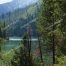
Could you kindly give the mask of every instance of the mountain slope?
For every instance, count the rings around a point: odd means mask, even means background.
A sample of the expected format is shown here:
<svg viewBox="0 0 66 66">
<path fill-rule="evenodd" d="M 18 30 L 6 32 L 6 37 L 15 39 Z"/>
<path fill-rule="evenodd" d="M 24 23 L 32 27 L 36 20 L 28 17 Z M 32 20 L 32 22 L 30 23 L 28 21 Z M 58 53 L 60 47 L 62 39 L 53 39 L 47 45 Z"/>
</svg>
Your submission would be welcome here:
<svg viewBox="0 0 66 66">
<path fill-rule="evenodd" d="M 8 3 L 0 4 L 0 15 L 4 13 L 4 14 L 10 11 L 11 12 L 15 10 L 16 9 L 21 8 L 25 8 L 27 6 L 37 2 L 38 0 L 33 1 L 35 0 L 27 0 L 29 1 L 23 0 L 13 0 L 13 1 Z M 25 1 L 26 1 L 26 2 L 25 3 Z"/>
<path fill-rule="evenodd" d="M 26 28 L 27 26 L 23 28 L 21 28 L 22 26 L 27 24 L 28 23 L 29 23 L 32 25 L 33 33 L 36 33 L 35 32 L 35 25 L 37 14 L 37 3 L 30 5 L 24 8 L 17 9 L 12 12 L 6 13 L 8 14 L 2 14 L 4 15 L 0 16 L 0 24 L 1 22 L 3 26 L 4 21 L 6 23 L 6 27 L 5 28 L 7 32 L 9 35 L 10 36 L 18 36 L 18 37 L 23 35 L 26 30 Z M 31 23 L 30 22 L 33 20 L 35 19 L 35 21 Z M 35 34 L 33 34 L 33 35 L 34 35 Z"/>
</svg>

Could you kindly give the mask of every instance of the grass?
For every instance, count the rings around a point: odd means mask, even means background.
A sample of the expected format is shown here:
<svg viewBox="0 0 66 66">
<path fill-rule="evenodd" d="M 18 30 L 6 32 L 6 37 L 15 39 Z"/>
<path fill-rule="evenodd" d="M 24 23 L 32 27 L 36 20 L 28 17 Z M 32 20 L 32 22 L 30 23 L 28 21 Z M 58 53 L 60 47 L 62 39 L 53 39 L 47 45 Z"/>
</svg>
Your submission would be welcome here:
<svg viewBox="0 0 66 66">
<path fill-rule="evenodd" d="M 5 61 L 9 61 L 13 58 L 14 52 L 13 48 L 12 50 L 11 50 L 8 52 L 4 54 L 3 53 L 3 57 Z M 59 63 L 54 65 L 55 66 L 66 66 L 66 56 L 62 56 L 58 58 L 57 59 Z"/>
<path fill-rule="evenodd" d="M 9 52 L 2 54 L 2 58 L 6 61 L 10 61 L 12 58 L 14 54 L 13 48 L 12 50 L 9 51 Z"/>
<path fill-rule="evenodd" d="M 11 49 L 9 52 L 2 54 L 2 58 L 6 61 L 11 61 L 11 60 L 13 57 L 14 53 L 14 49 Z M 66 66 L 66 56 L 62 56 L 58 58 L 57 59 L 59 63 L 54 65 L 55 66 Z M 20 47 L 16 48 L 17 51 L 18 48 Z"/>
<path fill-rule="evenodd" d="M 58 57 L 58 62 L 60 63 L 53 65 L 56 66 L 66 66 L 66 56 L 63 56 L 59 58 Z"/>
<path fill-rule="evenodd" d="M 23 45 L 21 45 L 16 48 L 12 49 L 9 51 L 3 54 L 2 53 L 2 58 L 5 60 L 9 61 L 13 58 L 15 49 L 16 51 L 22 46 L 23 48 Z"/>
</svg>

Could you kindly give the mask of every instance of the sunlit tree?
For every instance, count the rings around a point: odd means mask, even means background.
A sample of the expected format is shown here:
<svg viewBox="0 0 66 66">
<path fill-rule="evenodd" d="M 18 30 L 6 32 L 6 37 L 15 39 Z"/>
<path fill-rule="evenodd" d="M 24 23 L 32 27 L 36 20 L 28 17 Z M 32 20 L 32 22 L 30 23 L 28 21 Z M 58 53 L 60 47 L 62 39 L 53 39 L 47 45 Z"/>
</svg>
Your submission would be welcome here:
<svg viewBox="0 0 66 66">
<path fill-rule="evenodd" d="M 61 51 L 60 50 L 63 44 L 63 40 L 64 36 L 63 35 L 63 31 L 62 30 L 64 29 L 65 31 L 64 26 L 62 27 L 62 25 L 64 25 L 66 24 L 62 21 L 65 21 L 63 16 L 64 14 L 64 9 L 65 6 L 63 1 L 61 0 L 42 0 L 43 2 L 41 6 L 40 13 L 39 11 L 39 16 L 37 22 L 38 20 L 37 25 L 39 33 L 40 32 L 44 42 L 43 41 L 43 46 L 46 45 L 47 47 L 47 49 L 49 49 L 53 50 L 53 60 L 54 62 L 53 63 L 55 64 L 55 56 L 61 55 Z M 60 28 L 64 28 L 62 29 Z M 64 4 L 64 7 L 63 6 Z"/>
</svg>

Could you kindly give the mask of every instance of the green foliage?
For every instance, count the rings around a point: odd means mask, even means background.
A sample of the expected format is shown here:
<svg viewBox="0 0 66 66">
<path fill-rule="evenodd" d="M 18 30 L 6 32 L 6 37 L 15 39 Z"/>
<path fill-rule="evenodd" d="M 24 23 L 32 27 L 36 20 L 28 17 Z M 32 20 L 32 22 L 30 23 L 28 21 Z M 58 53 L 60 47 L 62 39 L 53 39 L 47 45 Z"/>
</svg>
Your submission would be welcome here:
<svg viewBox="0 0 66 66">
<path fill-rule="evenodd" d="M 12 66 L 34 66 L 34 65 L 31 53 L 30 52 L 30 56 L 29 53 L 28 49 L 29 51 L 28 44 L 28 38 L 27 33 L 23 38 L 23 46 L 21 46 L 17 52 L 15 49 L 15 55 L 14 55 L 12 60 L 11 61 Z M 21 45 L 22 45 L 22 44 L 21 43 Z"/>
<path fill-rule="evenodd" d="M 46 46 L 47 48 L 48 50 L 48 48 L 53 50 L 53 41 L 54 39 L 55 51 L 56 56 L 60 56 L 64 54 L 66 54 L 65 52 L 66 50 L 65 51 L 66 47 L 66 41 L 65 43 L 66 37 L 66 11 L 65 4 L 66 6 L 66 1 L 58 0 L 42 0 L 43 2 L 40 10 L 39 15 L 37 22 L 38 31 L 40 32 L 43 39 L 43 46 Z"/>
</svg>

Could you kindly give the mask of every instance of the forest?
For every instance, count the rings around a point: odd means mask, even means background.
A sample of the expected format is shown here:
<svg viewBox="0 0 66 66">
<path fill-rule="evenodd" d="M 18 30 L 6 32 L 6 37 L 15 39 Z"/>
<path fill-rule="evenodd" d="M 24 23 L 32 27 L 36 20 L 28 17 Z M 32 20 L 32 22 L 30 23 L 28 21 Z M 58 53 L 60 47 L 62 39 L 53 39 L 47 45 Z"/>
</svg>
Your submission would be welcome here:
<svg viewBox="0 0 66 66">
<path fill-rule="evenodd" d="M 12 12 L 10 12 L 0 16 L 0 66 L 66 66 L 66 1 L 64 0 L 41 0 L 41 1 L 39 0 L 38 3 L 36 3 L 22 9 L 21 8 L 16 10 Z M 17 37 L 19 38 L 17 41 Z M 14 38 L 15 36 L 15 40 Z"/>
</svg>

